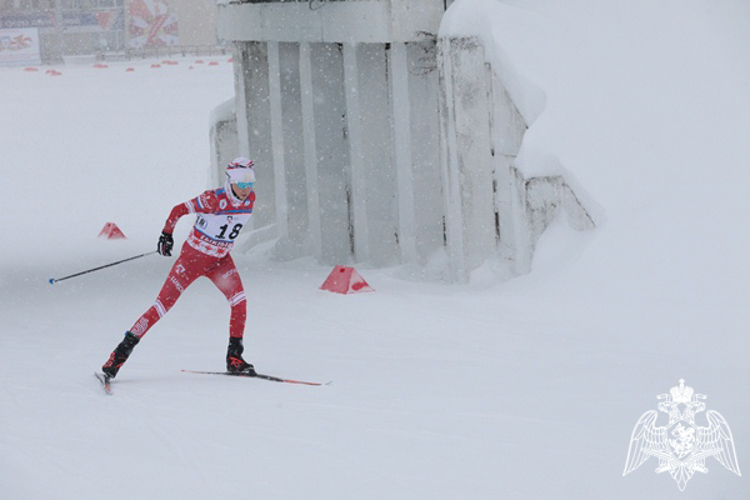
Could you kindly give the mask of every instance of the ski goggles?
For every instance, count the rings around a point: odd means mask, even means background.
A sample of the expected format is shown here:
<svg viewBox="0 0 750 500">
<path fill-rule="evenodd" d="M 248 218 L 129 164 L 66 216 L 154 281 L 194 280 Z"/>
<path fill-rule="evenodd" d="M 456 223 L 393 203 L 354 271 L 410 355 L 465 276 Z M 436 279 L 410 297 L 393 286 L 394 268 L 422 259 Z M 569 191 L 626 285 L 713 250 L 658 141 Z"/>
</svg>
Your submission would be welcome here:
<svg viewBox="0 0 750 500">
<path fill-rule="evenodd" d="M 236 184 L 239 189 L 245 189 L 252 188 L 254 183 L 252 182 L 237 182 Z"/>
</svg>

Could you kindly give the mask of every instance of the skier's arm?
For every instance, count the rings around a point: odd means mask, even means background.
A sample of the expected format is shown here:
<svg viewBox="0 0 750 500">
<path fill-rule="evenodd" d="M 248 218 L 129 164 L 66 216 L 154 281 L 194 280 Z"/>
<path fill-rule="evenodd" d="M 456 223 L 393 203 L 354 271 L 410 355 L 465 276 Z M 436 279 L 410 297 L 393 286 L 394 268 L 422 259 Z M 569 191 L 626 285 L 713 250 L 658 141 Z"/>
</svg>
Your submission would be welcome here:
<svg viewBox="0 0 750 500">
<path fill-rule="evenodd" d="M 171 252 L 174 242 L 172 235 L 175 227 L 179 219 L 183 216 L 190 213 L 210 213 L 215 211 L 217 203 L 216 194 L 212 191 L 206 191 L 201 195 L 186 202 L 177 205 L 172 209 L 163 229 L 157 245 L 157 252 L 164 256 L 171 256 Z"/>
<path fill-rule="evenodd" d="M 172 209 L 163 229 L 162 233 L 172 234 L 178 221 L 182 216 L 193 213 L 211 213 L 215 211 L 217 203 L 216 194 L 212 191 L 206 191 L 197 197 L 177 205 Z"/>
<path fill-rule="evenodd" d="M 163 228 L 162 232 L 171 235 L 174 231 L 174 229 L 179 219 L 190 212 L 187 206 L 187 204 L 191 202 L 187 202 L 175 206 L 171 211 L 167 219 Z"/>
</svg>

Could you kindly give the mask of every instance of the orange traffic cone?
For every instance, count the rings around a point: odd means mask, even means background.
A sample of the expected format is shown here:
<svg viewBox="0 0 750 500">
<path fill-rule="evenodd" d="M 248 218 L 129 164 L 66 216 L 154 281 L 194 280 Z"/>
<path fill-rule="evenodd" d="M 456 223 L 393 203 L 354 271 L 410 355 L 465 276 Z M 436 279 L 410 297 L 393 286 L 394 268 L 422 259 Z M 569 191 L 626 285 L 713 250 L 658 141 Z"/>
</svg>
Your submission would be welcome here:
<svg viewBox="0 0 750 500">
<path fill-rule="evenodd" d="M 336 265 L 320 288 L 320 289 L 342 294 L 346 294 L 364 292 L 370 292 L 374 291 L 357 271 L 353 267 Z"/>
<path fill-rule="evenodd" d="M 106 223 L 104 227 L 99 234 L 98 237 L 103 237 L 107 239 L 126 239 L 126 237 L 116 224 L 110 222 Z"/>
</svg>

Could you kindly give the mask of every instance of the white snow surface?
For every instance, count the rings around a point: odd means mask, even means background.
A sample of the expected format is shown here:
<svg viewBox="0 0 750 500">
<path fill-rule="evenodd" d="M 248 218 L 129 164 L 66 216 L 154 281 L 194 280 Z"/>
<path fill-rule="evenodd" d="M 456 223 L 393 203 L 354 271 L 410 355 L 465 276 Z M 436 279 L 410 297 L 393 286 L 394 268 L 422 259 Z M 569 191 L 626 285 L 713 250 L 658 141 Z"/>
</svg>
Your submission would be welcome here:
<svg viewBox="0 0 750 500">
<path fill-rule="evenodd" d="M 0 497 L 10 499 L 197 499 L 246 497 L 260 499 L 747 499 L 749 484 L 708 458 L 709 474 L 696 473 L 682 493 L 668 474 L 655 475 L 656 458 L 622 478 L 631 432 L 638 418 L 682 378 L 726 418 L 733 432 L 740 469 L 750 468 L 750 404 L 748 400 L 748 249 L 750 90 L 750 6 L 741 0 L 597 0 L 457 0 L 450 9 L 443 32 L 481 35 L 490 45 L 488 54 L 531 124 L 518 163 L 527 175 L 561 170 L 596 210 L 598 228 L 581 234 L 557 220 L 540 241 L 531 274 L 507 282 L 498 279 L 492 262 L 475 272 L 468 286 L 411 281 L 412 269 L 356 267 L 376 292 L 344 296 L 318 290 L 331 268 L 304 259 L 285 264 L 271 261 L 267 247 L 236 257 L 248 296 L 246 356 L 261 372 L 334 384 L 313 387 L 180 373 L 180 369 L 223 369 L 229 308 L 210 282 L 199 279 L 140 343 L 114 383 L 114 397 L 105 396 L 93 375 L 138 316 L 152 304 L 173 260 L 154 255 L 49 286 L 48 280 L 152 250 L 170 208 L 207 188 L 209 113 L 233 94 L 232 68 L 223 56 L 218 67 L 178 58 L 180 64 L 151 70 L 151 61 L 112 63 L 104 70 L 81 65 L 60 67 L 61 77 L 0 67 L 0 158 L 5 215 L 0 273 Z M 129 240 L 111 241 L 96 238 L 106 221 L 117 223 Z M 175 234 L 179 246 L 192 223 L 185 217 Z"/>
</svg>

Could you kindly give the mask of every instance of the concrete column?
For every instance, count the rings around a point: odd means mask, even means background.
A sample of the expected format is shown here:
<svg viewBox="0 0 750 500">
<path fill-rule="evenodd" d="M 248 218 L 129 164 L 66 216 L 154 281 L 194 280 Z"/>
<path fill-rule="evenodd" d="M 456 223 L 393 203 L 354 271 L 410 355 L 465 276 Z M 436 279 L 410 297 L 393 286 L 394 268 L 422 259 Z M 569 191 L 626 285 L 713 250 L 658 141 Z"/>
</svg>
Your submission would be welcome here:
<svg viewBox="0 0 750 500">
<path fill-rule="evenodd" d="M 344 68 L 342 46 L 336 43 L 313 43 L 310 47 L 315 135 L 321 232 L 325 237 L 321 241 L 321 262 L 329 264 L 349 263 L 353 252 L 352 235 L 351 189 L 347 173 L 350 163 L 346 124 L 346 100 L 344 86 Z"/>
<path fill-rule="evenodd" d="M 511 273 L 517 275 L 530 272 L 531 256 L 531 244 L 528 217 L 526 206 L 526 193 L 525 180 L 515 168 L 514 163 L 520 149 L 527 126 L 504 86 L 492 69 L 488 67 L 487 76 L 491 105 L 491 140 L 494 157 L 495 195 L 495 208 L 499 229 L 498 252 L 509 263 Z"/>
<path fill-rule="evenodd" d="M 233 66 L 234 72 L 235 94 L 235 106 L 237 126 L 238 142 L 238 149 L 239 155 L 248 157 L 250 156 L 249 139 L 249 128 L 247 102 L 247 89 L 248 83 L 244 76 L 249 73 L 249 63 L 247 47 L 248 42 L 234 42 L 233 58 L 234 62 Z"/>
<path fill-rule="evenodd" d="M 276 212 L 277 236 L 285 239 L 288 235 L 288 207 L 286 193 L 286 168 L 284 152 L 284 141 L 282 116 L 280 72 L 279 42 L 268 42 L 268 52 L 269 98 L 272 157 L 273 163 Z"/>
<path fill-rule="evenodd" d="M 245 122 L 247 127 L 245 140 L 241 140 L 247 149 L 246 155 L 255 161 L 256 182 L 255 189 L 257 196 L 253 219 L 255 229 L 274 224 L 276 220 L 273 155 L 272 156 L 271 117 L 269 90 L 269 76 L 267 46 L 267 42 L 248 42 L 243 59 L 244 71 L 244 99 L 246 118 Z"/>
<path fill-rule="evenodd" d="M 368 43 L 357 46 L 360 122 L 363 130 L 362 137 L 362 162 L 365 176 L 368 248 L 370 255 L 370 262 L 378 266 L 395 265 L 401 261 L 398 244 L 398 201 L 396 197 L 396 175 L 394 161 L 392 123 L 392 110 L 389 80 L 388 51 L 384 43 Z"/>
<path fill-rule="evenodd" d="M 312 71 L 310 44 L 303 41 L 300 45 L 299 63 L 301 104 L 304 147 L 304 160 L 307 194 L 307 210 L 309 221 L 309 229 L 315 258 L 320 259 L 322 254 L 322 242 L 320 212 L 320 204 L 318 184 L 318 177 L 315 124 L 313 96 Z"/>
<path fill-rule="evenodd" d="M 406 43 L 391 43 L 389 71 L 392 100 L 393 137 L 394 157 L 396 173 L 398 208 L 398 239 L 402 261 L 412 263 L 417 261 L 415 229 L 415 217 L 413 171 L 411 136 L 411 118 Z"/>
<path fill-rule="evenodd" d="M 436 66 L 435 49 L 434 43 L 433 42 L 408 43 L 407 50 L 409 77 L 410 111 L 412 118 L 410 126 L 411 134 L 415 215 L 415 234 L 418 263 L 425 264 L 436 252 L 444 247 L 443 208 L 443 198 L 440 171 L 440 128 L 438 108 L 438 74 Z"/>
<path fill-rule="evenodd" d="M 287 238 L 281 237 L 274 248 L 274 257 L 280 260 L 289 260 L 313 254 L 308 219 L 308 199 L 305 146 L 307 140 L 303 125 L 302 102 L 300 76 L 300 43 L 280 43 L 278 46 L 281 95 L 281 109 L 283 144 L 285 198 L 287 217 Z"/>
<path fill-rule="evenodd" d="M 238 156 L 237 123 L 235 108 L 235 98 L 233 97 L 213 109 L 210 115 L 210 128 L 211 164 L 209 178 L 209 186 L 213 188 L 222 186 L 226 178 L 224 174 L 225 168 L 229 161 Z"/>
<path fill-rule="evenodd" d="M 351 196 L 351 202 L 354 261 L 368 261 L 370 257 L 368 224 L 367 217 L 367 193 L 366 172 L 364 163 L 363 132 L 361 117 L 359 76 L 357 50 L 357 44 L 343 44 L 344 70 L 344 81 L 346 104 L 346 124 L 348 133 L 350 166 L 349 172 L 349 181 Z"/>
<path fill-rule="evenodd" d="M 475 38 L 438 38 L 438 66 L 441 85 L 440 92 L 440 105 L 442 165 L 446 212 L 447 245 L 453 268 L 453 278 L 463 282 L 468 281 L 470 273 L 496 252 L 495 212 L 489 126 L 489 108 L 484 61 L 483 48 Z"/>
<path fill-rule="evenodd" d="M 449 256 L 451 268 L 451 276 L 454 281 L 463 282 L 468 282 L 468 273 L 464 240 L 463 216 L 461 202 L 461 181 L 458 167 L 458 143 L 456 135 L 455 116 L 455 109 L 453 103 L 454 84 L 452 76 L 452 62 L 449 55 L 451 47 L 449 39 L 438 39 L 439 102 L 441 133 L 441 174 L 443 189 L 445 213 L 445 226 L 446 248 Z"/>
</svg>

